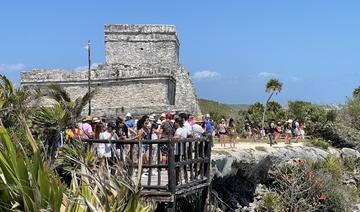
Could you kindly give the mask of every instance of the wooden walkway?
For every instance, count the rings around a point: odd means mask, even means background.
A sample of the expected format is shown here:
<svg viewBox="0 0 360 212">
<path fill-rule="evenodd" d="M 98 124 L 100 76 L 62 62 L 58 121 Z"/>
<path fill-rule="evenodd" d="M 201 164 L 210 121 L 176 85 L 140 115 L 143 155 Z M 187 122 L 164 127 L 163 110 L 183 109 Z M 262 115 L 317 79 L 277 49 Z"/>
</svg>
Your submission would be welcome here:
<svg viewBox="0 0 360 212">
<path fill-rule="evenodd" d="M 206 138 L 196 139 L 195 138 L 178 140 L 173 139 L 165 140 L 124 140 L 114 141 L 89 139 L 84 141 L 90 143 L 107 143 L 118 144 L 122 146 L 121 154 L 126 154 L 128 158 L 124 161 L 132 161 L 129 165 L 131 176 L 135 179 L 137 170 L 136 155 L 145 148 L 148 149 L 149 158 L 153 158 L 142 165 L 142 171 L 141 180 L 142 188 L 141 195 L 152 199 L 160 204 L 164 204 L 168 211 L 176 211 L 176 199 L 184 197 L 196 193 L 201 193 L 202 207 L 205 207 L 206 200 L 208 195 L 208 189 L 210 182 L 211 145 L 212 140 L 211 136 Z M 167 162 L 162 164 L 161 160 L 160 151 L 155 151 L 161 148 L 166 150 L 167 158 Z M 124 155 L 119 158 L 125 159 Z"/>
</svg>

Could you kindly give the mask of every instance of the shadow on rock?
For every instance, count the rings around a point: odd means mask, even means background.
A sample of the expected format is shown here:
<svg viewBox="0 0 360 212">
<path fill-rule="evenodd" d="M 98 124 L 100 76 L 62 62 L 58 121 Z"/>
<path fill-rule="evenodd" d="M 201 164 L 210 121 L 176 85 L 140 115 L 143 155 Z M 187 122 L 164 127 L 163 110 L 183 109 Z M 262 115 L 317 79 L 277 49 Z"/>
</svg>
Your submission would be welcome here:
<svg viewBox="0 0 360 212">
<path fill-rule="evenodd" d="M 222 177 L 214 176 L 212 183 L 212 190 L 215 191 L 222 201 L 223 201 L 233 209 L 238 208 L 239 205 L 244 206 L 248 206 L 253 200 L 256 187 L 259 183 L 264 183 L 267 179 L 268 173 L 273 164 L 271 157 L 267 156 L 258 163 L 254 164 L 246 163 L 235 161 L 232 164 L 231 169 L 236 169 L 236 174 L 231 175 Z M 219 203 L 219 208 L 224 208 L 223 204 Z"/>
</svg>

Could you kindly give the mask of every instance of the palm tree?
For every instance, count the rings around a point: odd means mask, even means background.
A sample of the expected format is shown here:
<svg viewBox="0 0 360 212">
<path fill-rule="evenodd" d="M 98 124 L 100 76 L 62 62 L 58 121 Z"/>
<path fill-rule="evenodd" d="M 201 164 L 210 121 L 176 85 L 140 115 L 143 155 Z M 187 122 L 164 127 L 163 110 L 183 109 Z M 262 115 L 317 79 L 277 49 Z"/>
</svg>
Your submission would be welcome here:
<svg viewBox="0 0 360 212">
<path fill-rule="evenodd" d="M 360 86 L 358 87 L 355 89 L 354 89 L 352 93 L 354 99 L 355 98 L 359 98 L 360 96 Z"/>
<path fill-rule="evenodd" d="M 95 91 L 88 92 L 83 96 L 79 97 L 74 100 L 71 99 L 69 93 L 63 88 L 57 84 L 48 85 L 44 95 L 48 98 L 55 100 L 55 102 L 51 107 L 47 107 L 43 106 L 37 109 L 33 114 L 31 118 L 33 124 L 37 126 L 39 131 L 43 134 L 45 139 L 45 143 L 48 149 L 49 162 L 51 162 L 57 149 L 57 144 L 60 143 L 61 137 L 61 132 L 65 130 L 68 127 L 70 127 L 80 120 L 82 110 L 86 105 L 90 99 L 95 95 Z"/>
<path fill-rule="evenodd" d="M 262 129 L 264 129 L 265 114 L 266 114 L 268 104 L 274 94 L 277 95 L 282 89 L 283 83 L 276 79 L 271 79 L 267 82 L 266 86 L 266 90 L 264 90 L 268 93 L 270 93 L 270 95 L 267 100 L 264 108 L 262 120 Z"/>
</svg>

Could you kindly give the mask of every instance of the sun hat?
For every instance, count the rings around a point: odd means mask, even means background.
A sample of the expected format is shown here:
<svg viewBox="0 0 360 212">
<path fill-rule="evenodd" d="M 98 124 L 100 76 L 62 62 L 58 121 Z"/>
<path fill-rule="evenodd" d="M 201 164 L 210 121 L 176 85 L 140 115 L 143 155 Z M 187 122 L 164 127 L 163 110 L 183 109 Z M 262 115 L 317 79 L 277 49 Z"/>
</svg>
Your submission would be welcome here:
<svg viewBox="0 0 360 212">
<path fill-rule="evenodd" d="M 128 112 L 126 115 L 126 117 L 132 117 L 131 113 Z"/>
<path fill-rule="evenodd" d="M 92 121 L 92 117 L 90 116 L 85 116 L 82 121 L 84 122 L 88 121 Z"/>
<path fill-rule="evenodd" d="M 159 116 L 165 118 L 167 116 L 165 115 L 167 114 L 163 113 Z"/>
<path fill-rule="evenodd" d="M 210 114 L 206 114 L 205 116 L 206 118 L 210 118 Z"/>
<path fill-rule="evenodd" d="M 197 115 L 199 116 L 196 116 L 193 120 L 197 123 L 203 122 L 203 116 L 201 115 Z"/>
<path fill-rule="evenodd" d="M 150 115 L 149 118 L 150 121 L 154 121 L 155 119 L 156 118 L 152 115 Z"/>
<path fill-rule="evenodd" d="M 99 123 L 101 121 L 98 117 L 94 117 L 92 120 L 93 123 Z"/>
<path fill-rule="evenodd" d="M 291 119 L 287 120 L 287 123 L 292 123 L 293 121 L 294 120 Z"/>
</svg>

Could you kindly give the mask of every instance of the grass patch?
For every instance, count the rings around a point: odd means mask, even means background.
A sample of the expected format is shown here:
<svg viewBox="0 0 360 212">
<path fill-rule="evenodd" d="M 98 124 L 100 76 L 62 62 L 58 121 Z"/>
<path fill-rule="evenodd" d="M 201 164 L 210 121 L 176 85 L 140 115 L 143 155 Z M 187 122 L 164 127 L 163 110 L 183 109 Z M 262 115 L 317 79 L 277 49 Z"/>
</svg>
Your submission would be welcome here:
<svg viewBox="0 0 360 212">
<path fill-rule="evenodd" d="M 267 151 L 266 147 L 262 146 L 255 146 L 255 150 L 260 151 L 262 151 L 267 152 Z"/>
<path fill-rule="evenodd" d="M 327 150 L 330 145 L 329 143 L 321 139 L 315 139 L 311 140 L 308 144 L 311 146 L 318 147 L 322 149 Z"/>
<path fill-rule="evenodd" d="M 344 168 L 348 171 L 353 171 L 356 167 L 356 162 L 354 158 L 350 157 L 344 157 L 343 160 Z"/>
<path fill-rule="evenodd" d="M 212 154 L 227 155 L 231 155 L 228 151 L 224 150 L 212 150 Z"/>
</svg>

